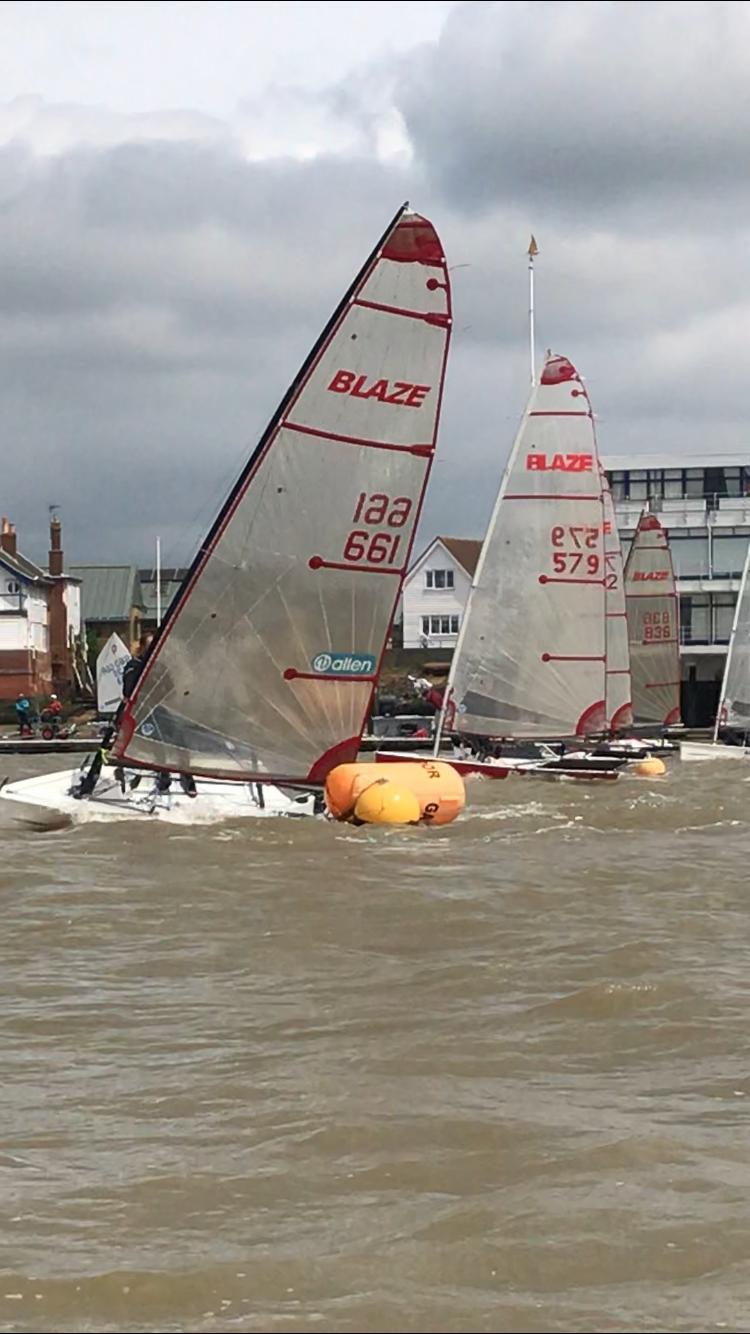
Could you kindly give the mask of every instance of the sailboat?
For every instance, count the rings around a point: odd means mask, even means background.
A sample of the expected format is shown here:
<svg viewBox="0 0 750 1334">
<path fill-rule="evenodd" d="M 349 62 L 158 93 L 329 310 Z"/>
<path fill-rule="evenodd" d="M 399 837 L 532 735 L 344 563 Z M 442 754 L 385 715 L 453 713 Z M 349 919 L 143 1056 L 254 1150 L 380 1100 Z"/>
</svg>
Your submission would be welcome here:
<svg viewBox="0 0 750 1334">
<path fill-rule="evenodd" d="M 465 609 L 439 723 L 436 750 L 443 730 L 453 733 L 458 751 L 450 762 L 462 772 L 503 778 L 510 770 L 572 776 L 615 776 L 622 761 L 608 756 L 565 758 L 543 743 L 601 734 L 607 722 L 606 667 L 606 594 L 603 492 L 591 404 L 578 372 L 567 358 L 548 353 L 538 382 L 533 389 L 505 469 Z M 521 758 L 508 752 L 507 741 L 532 743 L 531 757 Z"/>
<path fill-rule="evenodd" d="M 737 602 L 735 608 L 720 696 L 711 742 L 682 742 L 680 749 L 681 760 L 705 760 L 742 759 L 748 757 L 748 735 L 750 731 L 750 586 L 748 582 L 748 569 L 750 565 L 750 544 L 748 544 Z M 720 739 L 721 732 L 734 732 L 742 737 L 742 745 L 731 745 Z"/>
<path fill-rule="evenodd" d="M 442 247 L 432 223 L 404 207 L 396 214 L 322 332 L 228 496 L 163 621 L 137 684 L 117 720 L 106 761 L 94 790 L 81 799 L 79 774 L 63 772 L 6 784 L 0 795 L 33 824 L 49 812 L 78 820 L 140 817 L 187 823 L 248 816 L 310 814 L 319 807 L 318 793 L 332 767 L 356 758 L 408 561 L 436 446 L 451 325 L 450 281 Z M 175 773 L 197 780 L 194 796 L 161 776 Z"/>
<path fill-rule="evenodd" d="M 666 533 L 655 514 L 645 510 L 641 515 L 625 566 L 625 593 L 631 673 L 633 718 L 636 727 L 655 725 L 664 729 L 680 725 L 680 702 L 679 605 L 671 553 Z M 659 740 L 652 740 L 650 746 L 659 746 Z"/>
</svg>

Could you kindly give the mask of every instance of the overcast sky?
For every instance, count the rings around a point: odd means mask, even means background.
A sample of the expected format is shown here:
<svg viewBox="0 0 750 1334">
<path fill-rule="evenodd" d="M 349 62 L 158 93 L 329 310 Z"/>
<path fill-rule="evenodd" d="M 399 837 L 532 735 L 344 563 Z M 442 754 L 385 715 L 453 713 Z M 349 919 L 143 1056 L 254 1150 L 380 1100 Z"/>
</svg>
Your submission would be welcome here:
<svg viewBox="0 0 750 1334">
<path fill-rule="evenodd" d="M 48 502 L 61 505 L 68 560 L 150 562 L 154 534 L 161 533 L 166 564 L 186 559 L 315 337 L 385 224 L 404 198 L 435 221 L 454 269 L 455 329 L 440 442 L 422 534 L 481 535 L 527 390 L 525 250 L 532 230 L 538 243 L 538 343 L 571 356 L 588 380 L 603 453 L 748 449 L 742 370 L 749 312 L 750 8 L 745 3 L 450 2 L 302 3 L 61 3 L 0 3 L 0 387 L 2 446 L 1 510 L 17 522 L 22 550 L 43 555 Z"/>
</svg>

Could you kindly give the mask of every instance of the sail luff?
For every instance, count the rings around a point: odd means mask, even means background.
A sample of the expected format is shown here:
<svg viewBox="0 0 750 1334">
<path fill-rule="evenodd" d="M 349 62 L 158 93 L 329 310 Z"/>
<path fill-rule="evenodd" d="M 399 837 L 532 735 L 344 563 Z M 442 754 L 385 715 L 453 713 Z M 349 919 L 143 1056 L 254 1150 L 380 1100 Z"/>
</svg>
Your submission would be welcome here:
<svg viewBox="0 0 750 1334">
<path fill-rule="evenodd" d="M 318 784 L 333 764 L 355 756 L 378 677 L 421 510 L 437 438 L 452 318 L 448 272 L 440 241 L 428 220 L 400 210 L 361 270 L 287 392 L 197 554 L 124 715 L 112 753 L 119 761 L 226 779 Z"/>
<path fill-rule="evenodd" d="M 606 727 L 611 734 L 632 725 L 631 678 L 622 552 L 613 500 L 606 474 L 602 468 L 605 568 L 606 665 L 605 680 Z"/>
<path fill-rule="evenodd" d="M 205 562 L 216 536 L 224 527 L 238 498 L 276 432 L 286 410 L 300 391 L 306 377 L 312 369 L 336 326 L 345 312 L 354 294 L 372 268 L 382 247 L 408 209 L 408 204 L 404 203 L 398 210 L 336 308 L 286 391 L 259 440 L 229 492 L 206 536 L 200 545 L 179 587 L 175 592 L 163 620 L 152 642 L 149 654 L 149 663 L 158 651 L 159 641 L 168 633 L 170 620 L 176 614 Z"/>
<path fill-rule="evenodd" d="M 530 391 L 503 474 L 478 559 L 463 612 L 437 725 L 433 753 L 438 756 L 443 732 L 446 726 L 452 727 L 455 721 L 455 702 L 453 698 L 453 688 L 456 671 L 462 658 L 463 646 L 471 621 L 472 602 L 480 585 L 489 546 L 495 530 L 510 476 L 516 464 L 516 459 L 522 443 L 526 424 L 536 388 L 533 383 Z"/>
<path fill-rule="evenodd" d="M 750 587 L 748 583 L 748 570 L 750 566 L 750 541 L 746 553 L 738 596 L 736 601 L 722 682 L 720 697 L 714 726 L 713 741 L 717 741 L 720 727 L 738 722 L 750 731 L 750 713 L 741 717 L 738 711 L 733 718 L 730 711 L 736 708 L 736 687 L 742 674 L 737 669 L 736 653 L 738 638 L 738 631 L 741 621 L 745 631 L 743 647 L 746 659 L 745 683 L 747 698 L 746 703 L 750 702 Z"/>
</svg>

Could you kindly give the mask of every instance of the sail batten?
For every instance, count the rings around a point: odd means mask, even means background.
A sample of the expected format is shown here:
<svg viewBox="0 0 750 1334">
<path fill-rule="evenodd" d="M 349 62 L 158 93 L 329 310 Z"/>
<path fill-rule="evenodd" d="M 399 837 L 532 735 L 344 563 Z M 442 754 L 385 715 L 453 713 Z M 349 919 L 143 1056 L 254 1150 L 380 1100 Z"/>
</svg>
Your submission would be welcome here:
<svg viewBox="0 0 750 1334">
<path fill-rule="evenodd" d="M 679 607 L 670 547 L 665 532 L 656 515 L 645 510 L 641 516 L 626 562 L 624 576 L 632 685 L 632 707 L 635 722 L 672 726 L 680 722 Z"/>
<path fill-rule="evenodd" d="M 507 464 L 471 588 L 446 691 L 445 724 L 464 734 L 491 737 L 564 737 L 601 730 L 605 712 L 605 586 L 602 487 L 592 414 L 585 387 L 568 359 L 549 355 L 527 406 Z"/>
<path fill-rule="evenodd" d="M 438 236 L 427 219 L 400 210 L 342 301 L 280 405 L 199 552 L 123 716 L 112 753 L 119 761 L 213 777 L 302 783 L 323 781 L 329 765 L 355 757 L 413 543 L 436 443 L 451 322 L 450 280 Z"/>
</svg>

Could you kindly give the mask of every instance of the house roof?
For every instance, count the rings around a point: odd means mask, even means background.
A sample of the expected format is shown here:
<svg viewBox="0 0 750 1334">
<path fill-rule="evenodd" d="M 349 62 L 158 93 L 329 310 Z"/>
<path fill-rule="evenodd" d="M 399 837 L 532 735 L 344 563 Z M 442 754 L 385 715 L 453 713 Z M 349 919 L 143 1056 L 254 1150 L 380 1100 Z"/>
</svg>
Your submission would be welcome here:
<svg viewBox="0 0 750 1334">
<path fill-rule="evenodd" d="M 127 620 L 133 607 L 144 607 L 137 566 L 131 565 L 107 566 L 97 565 L 71 566 L 69 573 L 82 581 L 81 600 L 82 616 L 84 620 L 105 622 Z"/>
<path fill-rule="evenodd" d="M 166 611 L 176 593 L 180 587 L 187 573 L 187 569 L 178 567 L 163 567 L 161 571 L 161 603 L 162 611 Z M 148 618 L 155 618 L 157 610 L 156 593 L 156 576 L 154 568 L 140 568 L 139 573 L 140 586 L 145 613 Z"/>
<path fill-rule="evenodd" d="M 440 536 L 436 539 L 441 542 L 454 558 L 462 567 L 468 575 L 472 576 L 475 572 L 482 548 L 483 542 L 478 539 L 455 538 Z"/>
<path fill-rule="evenodd" d="M 46 572 L 38 566 L 19 553 L 12 555 L 3 549 L 0 549 L 0 562 L 23 580 L 42 583 L 47 583 L 51 582 Z"/>
<path fill-rule="evenodd" d="M 427 546 L 413 562 L 407 574 L 407 578 L 418 568 L 423 561 L 433 550 L 436 544 L 440 543 L 464 570 L 468 576 L 472 577 L 476 569 L 483 543 L 480 539 L 455 538 L 442 536 L 438 536 L 433 538 Z"/>
</svg>

